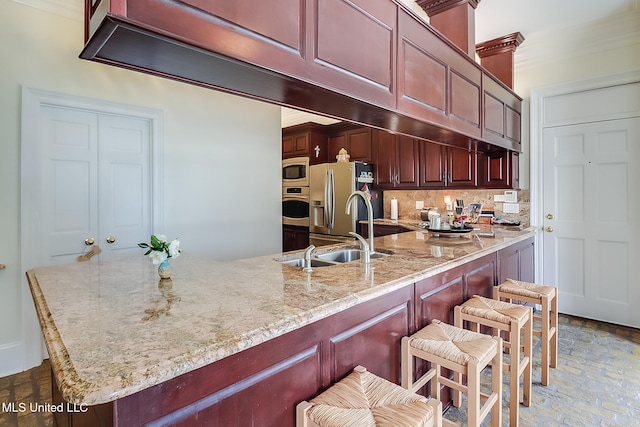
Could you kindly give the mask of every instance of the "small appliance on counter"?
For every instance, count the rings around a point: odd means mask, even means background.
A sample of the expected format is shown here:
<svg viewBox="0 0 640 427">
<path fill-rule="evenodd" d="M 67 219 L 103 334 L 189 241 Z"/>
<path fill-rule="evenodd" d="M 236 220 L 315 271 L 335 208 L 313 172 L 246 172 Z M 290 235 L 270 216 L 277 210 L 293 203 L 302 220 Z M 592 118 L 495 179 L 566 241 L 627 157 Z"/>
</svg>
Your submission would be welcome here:
<svg viewBox="0 0 640 427">
<path fill-rule="evenodd" d="M 326 245 L 344 242 L 353 242 L 354 238 L 348 234 L 353 231 L 361 234 L 361 228 L 359 221 L 367 219 L 367 208 L 361 197 L 356 198 L 356 205 L 349 215 L 345 214 L 346 206 L 346 201 L 353 191 L 359 190 L 370 194 L 374 218 L 382 218 L 382 192 L 372 190 L 373 176 L 373 165 L 360 162 L 337 162 L 310 166 L 310 180 L 309 189 L 310 194 L 309 217 L 309 243 L 316 246 Z"/>
</svg>

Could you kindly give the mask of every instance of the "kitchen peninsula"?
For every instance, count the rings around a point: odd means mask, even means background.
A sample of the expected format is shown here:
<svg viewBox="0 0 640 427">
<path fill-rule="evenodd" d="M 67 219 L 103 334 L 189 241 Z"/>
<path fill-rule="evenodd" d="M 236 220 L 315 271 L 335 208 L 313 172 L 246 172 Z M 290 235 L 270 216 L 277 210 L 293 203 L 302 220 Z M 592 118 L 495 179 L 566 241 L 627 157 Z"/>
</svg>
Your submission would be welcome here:
<svg viewBox="0 0 640 427">
<path fill-rule="evenodd" d="M 320 392 L 360 363 L 376 374 L 400 383 L 400 339 L 436 318 L 452 322 L 452 307 L 474 294 L 488 295 L 504 274 L 529 281 L 533 270 L 533 229 L 494 228 L 495 237 L 481 237 L 475 232 L 456 238 L 438 237 L 425 231 L 412 231 L 375 238 L 376 249 L 392 255 L 372 260 L 370 266 L 357 262 L 314 268 L 311 274 L 282 262 L 302 255 L 298 252 L 221 263 L 186 253 L 174 262 L 171 281 L 160 281 L 153 265 L 143 256 L 110 261 L 94 260 L 90 262 L 33 269 L 27 275 L 51 360 L 54 403 L 67 402 L 89 407 L 89 412 L 56 415 L 58 425 L 192 425 L 209 425 L 212 419 L 219 425 L 268 425 L 293 426 L 295 404 Z"/>
</svg>

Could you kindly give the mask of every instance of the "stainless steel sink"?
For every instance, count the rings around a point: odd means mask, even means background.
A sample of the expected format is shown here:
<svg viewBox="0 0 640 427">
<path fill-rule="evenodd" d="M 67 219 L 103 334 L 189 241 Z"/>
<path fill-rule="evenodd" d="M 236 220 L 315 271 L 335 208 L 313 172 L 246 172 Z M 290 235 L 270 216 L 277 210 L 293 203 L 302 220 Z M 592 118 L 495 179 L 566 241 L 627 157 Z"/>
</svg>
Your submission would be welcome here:
<svg viewBox="0 0 640 427">
<path fill-rule="evenodd" d="M 336 262 L 341 263 L 345 263 L 355 261 L 361 259 L 362 253 L 360 249 L 342 249 L 344 250 L 339 250 L 317 255 L 316 257 L 323 260 L 327 260 Z M 382 258 L 390 255 L 382 253 L 376 252 L 371 255 L 371 259 Z"/>
<path fill-rule="evenodd" d="M 338 263 L 332 262 L 328 262 L 320 259 L 312 258 L 311 261 L 311 267 L 322 267 L 335 265 Z M 284 264 L 302 268 L 305 267 L 305 260 L 301 258 L 297 259 L 294 259 L 286 261 L 280 261 Z"/>
<path fill-rule="evenodd" d="M 311 259 L 311 267 L 324 267 L 342 264 L 360 260 L 362 257 L 362 253 L 360 249 L 352 248 L 343 248 L 315 255 Z M 298 258 L 281 261 L 279 262 L 296 267 L 305 268 L 305 260 L 302 258 Z M 371 259 L 375 259 L 387 257 L 391 253 L 376 252 L 371 255 Z"/>
</svg>

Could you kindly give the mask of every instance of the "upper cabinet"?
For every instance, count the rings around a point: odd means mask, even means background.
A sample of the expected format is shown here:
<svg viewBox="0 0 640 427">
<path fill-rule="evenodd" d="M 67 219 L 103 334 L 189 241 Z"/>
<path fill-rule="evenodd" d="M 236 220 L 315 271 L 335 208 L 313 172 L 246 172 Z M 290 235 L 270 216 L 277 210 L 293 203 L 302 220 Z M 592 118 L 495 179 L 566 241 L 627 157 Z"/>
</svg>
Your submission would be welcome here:
<svg viewBox="0 0 640 427">
<path fill-rule="evenodd" d="M 474 150 L 446 146 L 432 142 L 426 141 L 420 141 L 419 152 L 419 169 L 420 177 L 419 184 L 421 188 L 426 188 L 435 189 L 448 187 L 449 188 L 476 188 L 479 184 L 477 170 L 478 172 L 478 153 Z"/>
<path fill-rule="evenodd" d="M 374 164 L 375 169 L 374 176 L 375 181 L 374 185 L 376 189 L 409 188 L 418 188 L 419 184 L 418 149 L 419 140 L 403 135 L 396 135 L 383 131 L 373 130 Z"/>
<path fill-rule="evenodd" d="M 327 153 L 328 155 L 327 162 L 335 162 L 340 149 L 344 148 L 349 153 L 351 161 L 358 161 L 370 163 L 373 161 L 372 148 L 372 129 L 367 127 L 359 127 L 353 128 L 353 125 L 346 128 L 340 125 L 333 128 L 328 135 L 327 142 Z"/>
<path fill-rule="evenodd" d="M 445 44 L 427 24 L 417 20 L 405 12 L 401 12 L 399 17 L 398 58 L 398 87 L 397 108 L 401 112 L 417 118 L 427 119 L 448 129 L 454 129 L 472 137 L 481 138 L 481 95 L 482 73 L 480 66 L 458 51 Z"/>
<path fill-rule="evenodd" d="M 292 126 L 283 130 L 282 141 L 282 158 L 303 157 L 309 157 L 309 164 L 315 164 L 327 162 L 327 149 L 326 151 L 327 141 L 324 132 L 323 126 L 312 123 L 307 123 L 300 125 Z"/>
<path fill-rule="evenodd" d="M 508 90 L 491 75 L 483 74 L 483 97 L 484 113 L 483 140 L 514 151 L 521 152 L 521 100 L 519 97 Z"/>
<path fill-rule="evenodd" d="M 219 1 L 199 0 L 169 1 L 159 0 L 85 0 L 87 11 L 85 25 L 85 46 L 79 57 L 205 87 L 334 117 L 353 123 L 454 146 L 466 147 L 470 138 L 520 152 L 520 99 L 462 51 L 397 0 L 272 0 L 264 3 L 251 0 Z"/>
</svg>

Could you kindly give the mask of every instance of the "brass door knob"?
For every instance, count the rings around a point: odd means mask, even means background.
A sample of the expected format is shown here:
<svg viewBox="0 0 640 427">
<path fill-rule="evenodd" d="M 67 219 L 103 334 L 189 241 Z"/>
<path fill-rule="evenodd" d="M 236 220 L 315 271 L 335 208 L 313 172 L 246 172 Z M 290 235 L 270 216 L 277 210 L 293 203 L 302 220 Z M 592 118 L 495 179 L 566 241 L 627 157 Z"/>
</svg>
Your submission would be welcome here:
<svg viewBox="0 0 640 427">
<path fill-rule="evenodd" d="M 549 213 L 549 214 L 546 215 L 546 218 L 550 220 L 554 219 L 553 218 L 553 215 Z"/>
<path fill-rule="evenodd" d="M 86 238 L 84 242 L 85 242 L 85 245 L 89 246 L 94 244 L 94 238 L 90 237 L 88 238 Z"/>
<path fill-rule="evenodd" d="M 545 230 L 548 232 L 553 232 L 553 228 L 551 226 L 547 226 Z"/>
<path fill-rule="evenodd" d="M 108 236 L 106 239 L 107 243 L 109 244 L 113 244 L 116 240 L 117 239 L 113 236 Z"/>
</svg>

